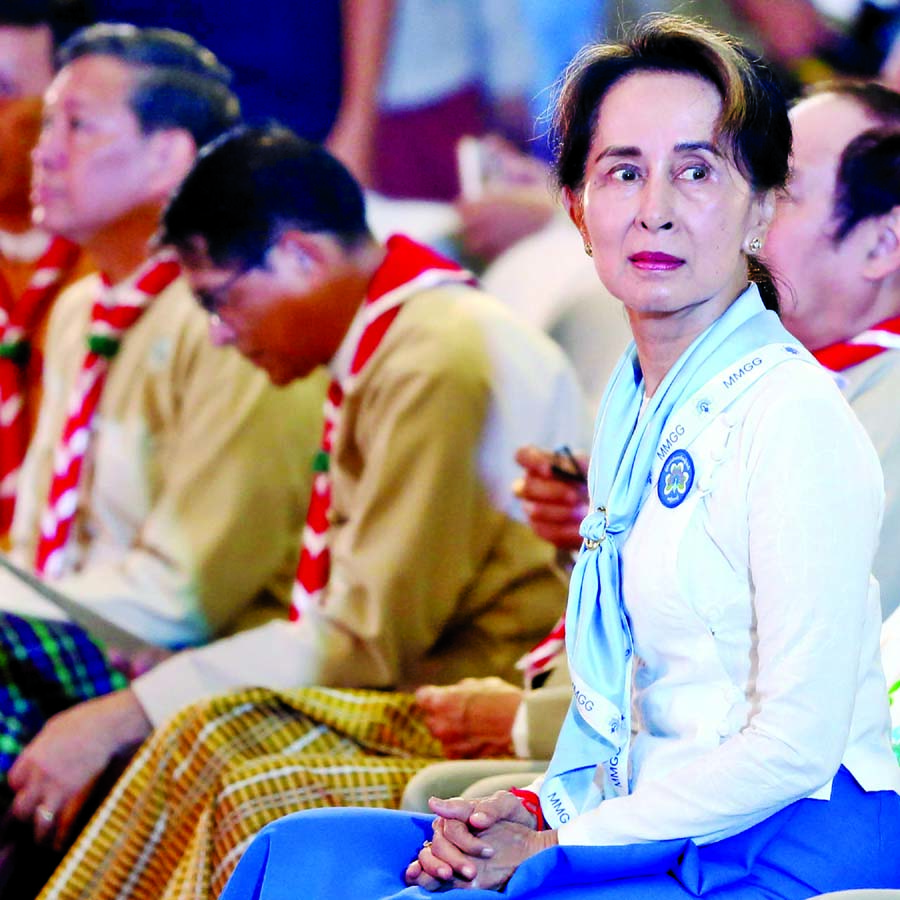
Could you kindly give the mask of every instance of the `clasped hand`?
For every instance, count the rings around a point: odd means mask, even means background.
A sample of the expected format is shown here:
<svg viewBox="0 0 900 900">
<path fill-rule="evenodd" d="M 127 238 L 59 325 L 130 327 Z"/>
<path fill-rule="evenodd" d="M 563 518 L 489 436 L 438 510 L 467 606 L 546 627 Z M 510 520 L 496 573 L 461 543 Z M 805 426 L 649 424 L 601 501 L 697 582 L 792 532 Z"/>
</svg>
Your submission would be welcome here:
<svg viewBox="0 0 900 900">
<path fill-rule="evenodd" d="M 407 885 L 417 885 L 429 891 L 445 890 L 449 887 L 501 890 L 520 864 L 529 857 L 557 842 L 555 831 L 536 831 L 536 819 L 511 792 L 501 791 L 488 797 L 475 800 L 430 798 L 429 806 L 437 816 L 433 823 L 433 838 L 420 849 L 417 857 L 406 869 L 405 878 Z"/>
</svg>

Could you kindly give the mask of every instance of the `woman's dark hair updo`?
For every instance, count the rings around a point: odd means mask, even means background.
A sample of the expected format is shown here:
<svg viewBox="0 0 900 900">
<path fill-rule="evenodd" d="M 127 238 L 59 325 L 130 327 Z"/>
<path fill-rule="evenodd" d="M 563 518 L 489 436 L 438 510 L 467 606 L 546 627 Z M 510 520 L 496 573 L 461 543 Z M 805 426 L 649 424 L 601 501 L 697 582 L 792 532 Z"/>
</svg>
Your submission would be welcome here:
<svg viewBox="0 0 900 900">
<path fill-rule="evenodd" d="M 574 59 L 563 78 L 553 120 L 557 185 L 579 193 L 583 185 L 589 150 L 603 99 L 611 87 L 621 79 L 638 71 L 667 72 L 694 75 L 712 83 L 723 100 L 716 138 L 755 192 L 782 188 L 787 181 L 792 141 L 787 102 L 771 69 L 734 39 L 691 19 L 675 15 L 652 15 L 643 17 L 621 41 L 587 45 Z M 758 259 L 750 257 L 750 277 L 757 282 L 767 307 L 777 310 L 777 292 L 767 269 Z"/>
</svg>

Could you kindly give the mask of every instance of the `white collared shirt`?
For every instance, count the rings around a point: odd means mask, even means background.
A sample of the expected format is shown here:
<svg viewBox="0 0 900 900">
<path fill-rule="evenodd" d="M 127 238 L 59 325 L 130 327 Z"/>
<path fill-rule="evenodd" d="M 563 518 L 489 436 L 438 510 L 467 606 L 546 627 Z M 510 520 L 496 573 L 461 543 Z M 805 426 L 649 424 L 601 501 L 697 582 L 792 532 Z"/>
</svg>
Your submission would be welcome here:
<svg viewBox="0 0 900 900">
<path fill-rule="evenodd" d="M 784 366 L 774 369 L 713 423 L 689 449 L 695 465 L 695 485 L 681 505 L 669 510 L 650 494 L 622 551 L 624 595 L 633 626 L 637 658 L 633 692 L 632 794 L 607 800 L 559 829 L 562 844 L 617 844 L 688 837 L 707 843 L 744 830 L 799 798 L 829 796 L 832 777 L 843 763 L 866 790 L 900 790 L 900 772 L 890 748 L 885 683 L 878 651 L 881 616 L 877 584 L 869 575 L 881 519 L 883 488 L 878 459 L 863 429 L 824 371 L 811 366 Z"/>
</svg>

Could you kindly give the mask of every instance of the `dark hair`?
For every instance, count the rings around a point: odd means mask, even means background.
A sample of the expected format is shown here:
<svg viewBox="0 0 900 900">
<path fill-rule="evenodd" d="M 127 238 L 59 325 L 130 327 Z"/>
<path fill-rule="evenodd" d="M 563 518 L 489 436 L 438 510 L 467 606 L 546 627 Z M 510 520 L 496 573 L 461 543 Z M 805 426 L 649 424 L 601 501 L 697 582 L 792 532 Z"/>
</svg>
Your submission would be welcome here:
<svg viewBox="0 0 900 900">
<path fill-rule="evenodd" d="M 900 132 L 892 129 L 876 128 L 864 132 L 853 139 L 842 152 L 836 177 L 834 211 L 837 227 L 833 236 L 835 242 L 841 242 L 861 221 L 886 214 L 900 203 Z"/>
<path fill-rule="evenodd" d="M 716 138 L 723 140 L 737 168 L 756 192 L 783 187 L 787 180 L 792 140 L 786 100 L 771 69 L 732 38 L 695 21 L 677 15 L 652 15 L 643 17 L 621 41 L 588 45 L 579 53 L 564 76 L 553 122 L 557 184 L 578 192 L 583 185 L 588 153 L 603 98 L 612 86 L 627 75 L 642 71 L 684 73 L 697 76 L 714 85 L 723 101 Z M 749 276 L 758 284 L 766 306 L 777 310 L 777 292 L 768 269 L 757 258 L 750 258 Z"/>
<path fill-rule="evenodd" d="M 90 21 L 86 0 L 4 0 L 0 6 L 0 27 L 16 27 L 27 28 L 45 25 L 49 27 L 55 44 L 64 40 L 75 30 Z"/>
<path fill-rule="evenodd" d="M 361 187 L 342 164 L 319 145 L 301 139 L 286 127 L 273 123 L 264 127 L 240 127 L 205 148 L 168 204 L 162 218 L 162 242 L 189 253 L 197 236 L 205 240 L 209 259 L 219 267 L 239 262 L 248 267 L 258 267 L 285 228 L 293 227 L 309 233 L 328 233 L 349 249 L 370 237 Z"/>
<path fill-rule="evenodd" d="M 169 128 L 181 128 L 190 132 L 199 147 L 236 125 L 240 119 L 240 103 L 229 87 L 232 72 L 219 62 L 213 53 L 186 34 L 166 28 L 141 28 L 126 24 L 101 23 L 78 31 L 58 50 L 57 63 L 61 67 L 87 55 L 105 55 L 115 57 L 136 70 L 137 78 L 129 102 L 145 134 Z"/>
</svg>

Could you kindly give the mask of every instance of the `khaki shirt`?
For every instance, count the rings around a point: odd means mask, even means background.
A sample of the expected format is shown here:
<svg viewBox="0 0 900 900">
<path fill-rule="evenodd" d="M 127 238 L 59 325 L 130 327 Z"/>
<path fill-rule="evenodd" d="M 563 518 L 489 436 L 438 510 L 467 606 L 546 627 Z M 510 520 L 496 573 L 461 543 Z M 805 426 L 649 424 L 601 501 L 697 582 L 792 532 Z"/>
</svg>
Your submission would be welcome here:
<svg viewBox="0 0 900 900">
<path fill-rule="evenodd" d="M 209 647 L 180 654 L 134 682 L 134 688 L 154 723 L 203 696 L 250 684 L 281 690 L 311 684 L 404 689 L 423 683 L 453 683 L 462 677 L 493 674 L 516 678 L 514 661 L 548 631 L 563 609 L 566 589 L 554 570 L 554 548 L 531 533 L 511 492 L 515 449 L 523 443 L 584 445 L 588 415 L 574 372 L 550 339 L 515 319 L 497 300 L 469 287 L 446 287 L 423 292 L 407 301 L 378 350 L 346 395 L 332 455 L 333 510 L 331 577 L 320 607 L 305 614 L 298 623 L 273 623 Z"/>
<path fill-rule="evenodd" d="M 125 337 L 104 385 L 80 487 L 78 512 L 73 534 L 75 570 L 54 584 L 130 631 L 163 646 L 194 644 L 285 614 L 310 487 L 310 459 L 319 441 L 324 378 L 320 376 L 280 391 L 233 350 L 213 348 L 207 337 L 207 317 L 193 299 L 184 280 L 178 279 L 157 297 Z M 69 288 L 57 301 L 47 333 L 44 382 L 45 394 L 38 427 L 24 465 L 12 533 L 15 558 L 31 566 L 52 474 L 52 457 L 64 425 L 73 384 L 82 363 L 92 304 L 100 287 L 94 275 Z"/>
</svg>

